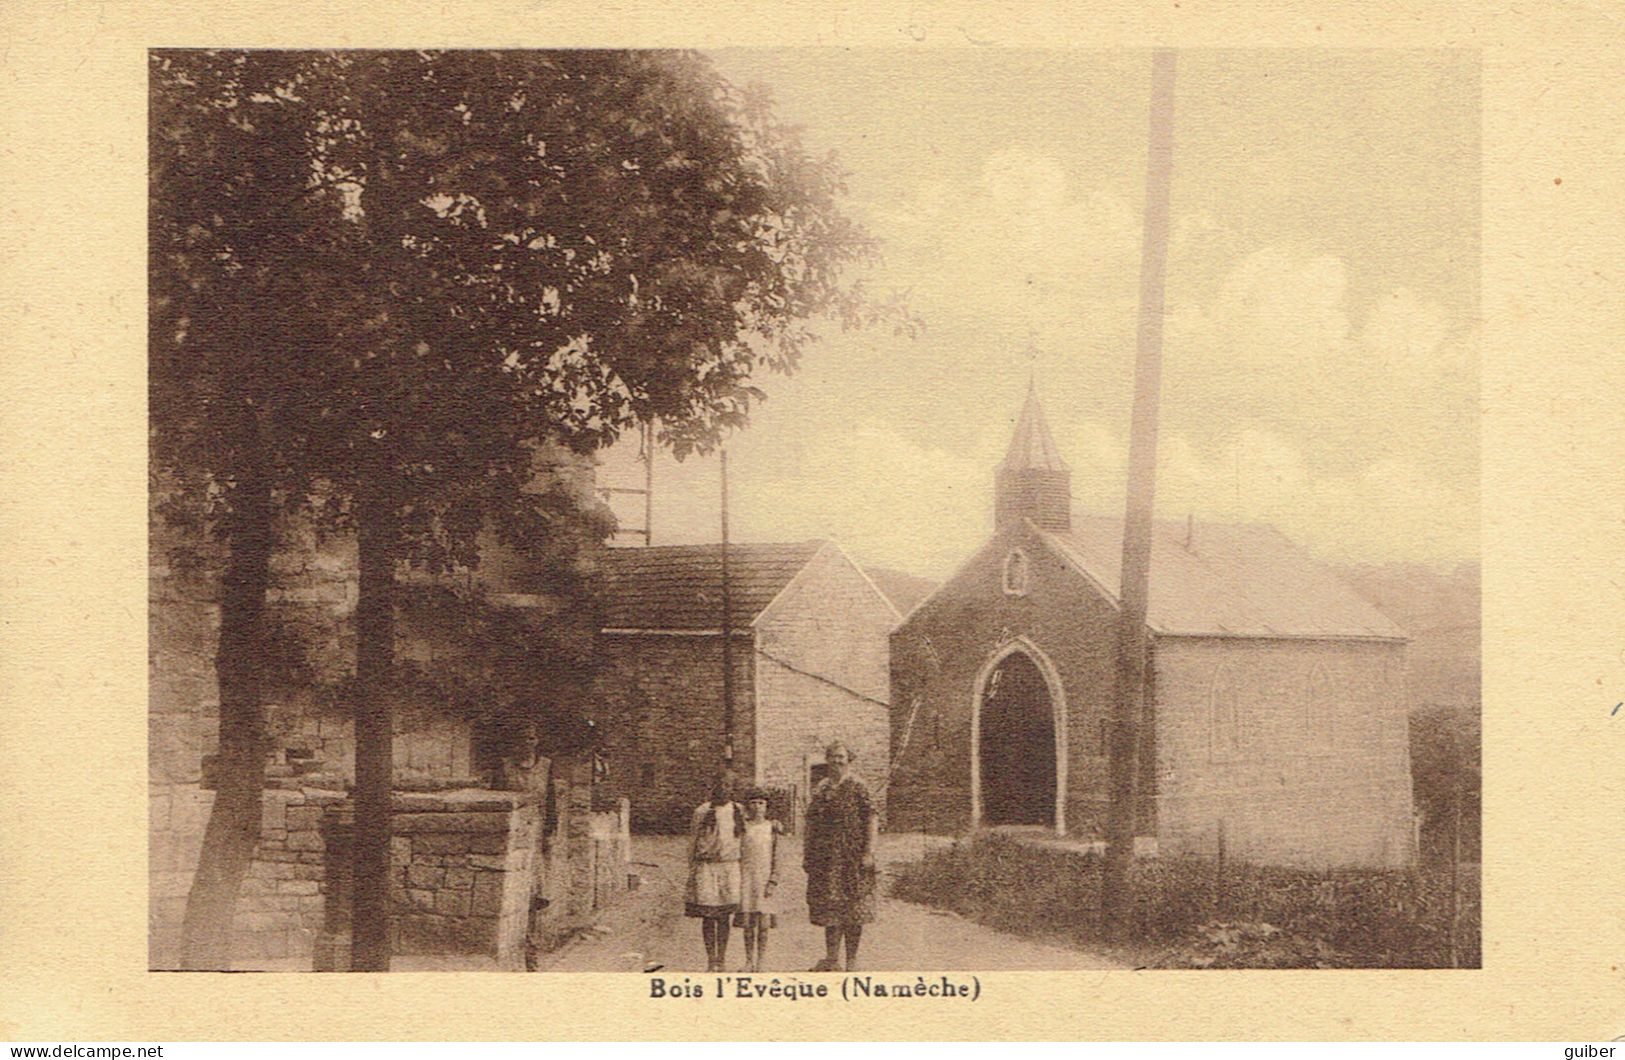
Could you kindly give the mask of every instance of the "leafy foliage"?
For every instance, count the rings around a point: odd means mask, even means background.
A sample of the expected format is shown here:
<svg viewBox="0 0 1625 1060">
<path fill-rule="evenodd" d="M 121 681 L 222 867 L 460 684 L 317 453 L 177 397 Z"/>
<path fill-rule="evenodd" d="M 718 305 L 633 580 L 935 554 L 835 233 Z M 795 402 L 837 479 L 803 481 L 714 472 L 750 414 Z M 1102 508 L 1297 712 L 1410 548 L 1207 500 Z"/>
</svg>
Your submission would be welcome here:
<svg viewBox="0 0 1625 1060">
<path fill-rule="evenodd" d="M 1227 863 L 1221 872 L 1213 862 L 1195 858 L 1160 858 L 1135 861 L 1135 934 L 1148 949 L 1137 958 L 1159 967 L 1448 967 L 1450 877 L 1447 871 L 1338 870 L 1327 872 Z M 1101 858 L 1092 855 L 991 834 L 935 852 L 900 869 L 890 890 L 894 896 L 947 909 L 1006 931 L 1098 946 Z M 1458 962 L 1475 967 L 1480 957 L 1477 874 L 1462 872 Z"/>
<path fill-rule="evenodd" d="M 901 308 L 875 304 L 842 270 L 875 257 L 875 242 L 837 208 L 843 178 L 833 159 L 812 159 L 760 93 L 735 89 L 701 55 L 677 52 L 181 52 L 152 55 L 152 351 L 154 467 L 182 482 L 194 517 L 216 513 L 241 462 L 240 415 L 250 409 L 282 500 L 337 528 L 354 525 L 356 488 L 366 481 L 390 510 L 398 558 L 430 572 L 475 566 L 485 530 L 512 544 L 603 534 L 604 515 L 561 493 L 532 491 L 540 448 L 554 441 L 587 452 L 648 418 L 678 455 L 711 446 L 764 396 L 752 380 L 765 371 L 791 371 L 814 336 L 812 319 L 913 326 Z"/>
<path fill-rule="evenodd" d="M 477 535 L 488 522 L 509 541 L 555 530 L 564 514 L 527 493 L 536 441 L 553 439 L 587 451 L 652 418 L 678 455 L 711 446 L 763 396 L 752 377 L 795 368 L 818 317 L 852 325 L 883 320 L 913 326 L 901 308 L 875 304 L 842 270 L 875 257 L 875 242 L 837 209 L 843 177 L 832 159 L 813 160 L 760 94 L 736 90 L 698 54 L 665 52 L 157 52 L 153 61 L 152 349 L 155 465 L 204 479 L 190 495 L 216 499 L 235 462 L 230 425 L 238 405 L 252 406 L 291 502 L 317 481 L 351 492 L 359 476 L 387 470 L 406 560 L 434 569 L 477 563 Z M 325 511 L 343 522 L 352 510 L 341 504 Z"/>
<path fill-rule="evenodd" d="M 1461 858 L 1474 863 L 1480 859 L 1481 835 L 1481 741 L 1477 713 L 1446 706 L 1415 711 L 1410 718 L 1409 735 L 1414 798 L 1422 818 L 1421 837 L 1422 856 L 1429 861 L 1447 861 L 1452 857 L 1459 806 Z"/>
<path fill-rule="evenodd" d="M 389 722 L 397 577 L 403 564 L 434 573 L 475 566 L 487 531 L 509 544 L 603 536 L 603 520 L 561 492 L 532 490 L 538 455 L 554 442 L 590 452 L 635 423 L 659 419 L 662 439 L 680 455 L 711 446 L 761 398 L 752 376 L 795 367 L 816 315 L 854 324 L 882 314 L 841 271 L 874 255 L 874 243 L 836 208 L 841 176 L 831 160 L 812 160 L 759 97 L 737 92 L 697 54 L 664 52 L 170 52 L 151 55 L 150 395 L 153 480 L 177 486 L 172 515 L 227 528 L 230 599 L 222 604 L 222 749 L 229 726 L 235 761 L 253 761 L 265 733 L 258 701 L 266 572 L 276 501 L 358 534 L 360 585 L 357 613 L 357 803 L 355 941 L 359 967 L 387 968 Z M 213 936 L 223 940 L 255 827 L 260 770 L 240 770 L 228 826 L 209 828 L 232 842 L 206 846 L 198 878 L 212 880 Z M 517 679 L 501 655 L 475 667 L 488 689 Z"/>
</svg>

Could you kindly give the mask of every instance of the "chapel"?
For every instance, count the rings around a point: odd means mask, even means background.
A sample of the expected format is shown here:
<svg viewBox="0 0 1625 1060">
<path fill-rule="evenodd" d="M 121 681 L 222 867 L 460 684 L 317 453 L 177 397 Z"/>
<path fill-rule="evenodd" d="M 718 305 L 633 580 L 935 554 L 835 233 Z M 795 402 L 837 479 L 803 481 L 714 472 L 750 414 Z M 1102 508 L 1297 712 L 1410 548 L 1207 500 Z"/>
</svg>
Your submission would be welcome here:
<svg viewBox="0 0 1625 1060">
<path fill-rule="evenodd" d="M 1140 742 L 1137 848 L 1173 855 L 1218 853 L 1267 865 L 1395 867 L 1411 863 L 1415 850 L 1408 743 L 1406 634 L 1270 525 L 1180 521 L 1155 523 L 1148 616 L 1151 647 Z M 1087 840 L 1104 838 L 1108 797 L 1108 724 L 1114 692 L 1122 520 L 1075 513 L 1068 469 L 1031 386 L 1006 455 L 993 476 L 994 534 L 955 574 L 908 612 L 891 635 L 891 772 L 887 828 L 956 834 L 983 828 L 1026 828 Z"/>
</svg>

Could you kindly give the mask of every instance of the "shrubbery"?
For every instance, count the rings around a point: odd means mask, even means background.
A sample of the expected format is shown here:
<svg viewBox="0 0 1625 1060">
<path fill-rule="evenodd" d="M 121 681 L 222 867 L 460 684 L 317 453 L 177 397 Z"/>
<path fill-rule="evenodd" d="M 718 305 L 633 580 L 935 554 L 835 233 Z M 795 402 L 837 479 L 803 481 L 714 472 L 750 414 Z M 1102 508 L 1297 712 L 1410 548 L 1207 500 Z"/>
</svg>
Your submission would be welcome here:
<svg viewBox="0 0 1625 1060">
<path fill-rule="evenodd" d="M 1153 951 L 1149 962 L 1164 967 L 1449 967 L 1450 877 L 1447 869 L 1311 871 L 1227 863 L 1222 870 L 1212 861 L 1194 858 L 1142 859 L 1135 866 L 1139 940 Z M 896 871 L 891 889 L 892 896 L 946 909 L 1001 930 L 1086 944 L 1099 942 L 1100 859 L 1083 852 L 992 834 L 937 851 Z M 1463 870 L 1461 874 L 1457 964 L 1470 968 L 1479 965 L 1478 875 Z"/>
</svg>

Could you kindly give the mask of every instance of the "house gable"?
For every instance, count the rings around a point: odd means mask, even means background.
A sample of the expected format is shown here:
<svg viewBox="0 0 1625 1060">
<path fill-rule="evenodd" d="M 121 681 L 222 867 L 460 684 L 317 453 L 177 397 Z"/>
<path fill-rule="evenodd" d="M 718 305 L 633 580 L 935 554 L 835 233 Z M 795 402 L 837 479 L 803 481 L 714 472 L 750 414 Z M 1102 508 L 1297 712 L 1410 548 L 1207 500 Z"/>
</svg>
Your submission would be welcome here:
<svg viewBox="0 0 1625 1060">
<path fill-rule="evenodd" d="M 889 735 L 889 633 L 899 619 L 896 610 L 863 571 L 833 543 L 820 550 L 753 623 L 757 780 L 775 787 L 806 786 L 809 764 L 822 761 L 823 747 L 838 738 L 856 752 L 858 772 L 878 780 L 886 770 Z"/>
</svg>

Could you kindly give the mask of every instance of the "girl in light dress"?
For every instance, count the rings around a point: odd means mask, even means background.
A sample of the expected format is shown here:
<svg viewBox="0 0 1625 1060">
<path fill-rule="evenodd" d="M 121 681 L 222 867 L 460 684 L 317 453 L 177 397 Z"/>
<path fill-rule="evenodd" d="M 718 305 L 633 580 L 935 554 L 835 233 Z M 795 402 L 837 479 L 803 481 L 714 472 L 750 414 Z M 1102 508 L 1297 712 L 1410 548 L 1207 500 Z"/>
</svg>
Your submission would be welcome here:
<svg viewBox="0 0 1625 1060">
<path fill-rule="evenodd" d="M 725 774 L 715 783 L 710 800 L 695 809 L 691 824 L 690 870 L 685 899 L 685 915 L 702 919 L 702 934 L 708 958 L 707 971 L 724 971 L 731 917 L 739 910 L 741 891 L 740 857 L 747 826 L 741 808 L 733 799 L 734 782 L 730 774 Z"/>
<path fill-rule="evenodd" d="M 746 971 L 760 972 L 765 958 L 769 930 L 776 925 L 774 893 L 778 882 L 777 841 L 780 825 L 767 817 L 769 801 L 767 792 L 757 787 L 747 792 L 745 800 L 746 815 L 741 845 L 740 871 L 741 881 L 739 910 L 734 924 L 743 928 L 747 956 Z"/>
</svg>

